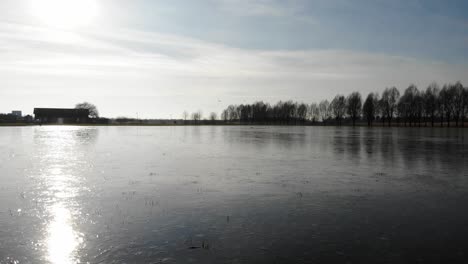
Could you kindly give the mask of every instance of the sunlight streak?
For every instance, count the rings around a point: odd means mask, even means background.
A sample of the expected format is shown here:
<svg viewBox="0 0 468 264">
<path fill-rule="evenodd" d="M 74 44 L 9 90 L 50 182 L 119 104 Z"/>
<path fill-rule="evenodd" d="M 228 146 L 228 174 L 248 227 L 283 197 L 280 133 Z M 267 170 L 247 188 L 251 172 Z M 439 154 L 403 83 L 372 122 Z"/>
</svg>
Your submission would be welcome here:
<svg viewBox="0 0 468 264">
<path fill-rule="evenodd" d="M 74 230 L 72 226 L 72 216 L 70 211 L 61 202 L 53 205 L 50 212 L 53 216 L 53 219 L 48 226 L 48 236 L 47 240 L 48 258 L 50 262 L 59 264 L 76 263 L 74 255 L 74 252 L 82 241 L 82 239 Z"/>
<path fill-rule="evenodd" d="M 75 229 L 75 218 L 79 211 L 76 200 L 80 187 L 79 188 L 80 181 L 75 168 L 77 154 L 76 143 L 76 138 L 74 138 L 73 130 L 61 127 L 49 127 L 46 132 L 47 136 L 40 143 L 44 144 L 46 151 L 42 155 L 44 163 L 46 167 L 42 176 L 45 181 L 47 200 L 46 212 L 50 219 L 46 227 L 44 234 L 44 245 L 46 245 L 46 259 L 53 264 L 69 264 L 80 263 L 78 251 L 83 243 L 83 235 Z"/>
</svg>

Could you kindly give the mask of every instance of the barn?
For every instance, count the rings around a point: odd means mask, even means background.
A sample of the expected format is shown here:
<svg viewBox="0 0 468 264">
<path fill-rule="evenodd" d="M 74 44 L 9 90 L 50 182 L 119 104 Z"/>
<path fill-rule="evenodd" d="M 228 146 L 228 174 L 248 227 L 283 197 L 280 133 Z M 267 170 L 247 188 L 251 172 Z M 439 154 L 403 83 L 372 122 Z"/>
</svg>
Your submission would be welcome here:
<svg viewBox="0 0 468 264">
<path fill-rule="evenodd" d="M 60 123 L 58 124 L 67 123 L 85 123 L 89 121 L 89 109 L 76 109 L 54 108 L 35 108 L 34 110 L 35 120 L 41 123 Z"/>
</svg>

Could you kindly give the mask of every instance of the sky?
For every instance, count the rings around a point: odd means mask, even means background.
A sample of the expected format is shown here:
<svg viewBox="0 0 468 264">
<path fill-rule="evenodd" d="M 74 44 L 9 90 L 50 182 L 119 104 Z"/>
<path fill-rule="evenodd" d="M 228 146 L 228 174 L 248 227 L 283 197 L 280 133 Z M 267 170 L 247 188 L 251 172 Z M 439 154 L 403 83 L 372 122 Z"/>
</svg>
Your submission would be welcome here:
<svg viewBox="0 0 468 264">
<path fill-rule="evenodd" d="M 194 112 L 201 109 L 205 117 L 211 112 L 219 113 L 229 104 L 251 103 L 258 100 L 274 103 L 280 100 L 293 100 L 310 103 L 333 98 L 335 94 L 380 92 L 386 87 L 395 86 L 402 91 L 412 83 L 424 90 L 433 80 L 441 84 L 460 81 L 466 86 L 468 82 L 468 0 L 391 0 L 185 0 L 0 0 L 0 112 L 22 110 L 24 114 L 31 114 L 34 107 L 73 107 L 78 102 L 87 101 L 96 104 L 101 114 L 106 117 L 181 118 L 183 111 Z"/>
</svg>

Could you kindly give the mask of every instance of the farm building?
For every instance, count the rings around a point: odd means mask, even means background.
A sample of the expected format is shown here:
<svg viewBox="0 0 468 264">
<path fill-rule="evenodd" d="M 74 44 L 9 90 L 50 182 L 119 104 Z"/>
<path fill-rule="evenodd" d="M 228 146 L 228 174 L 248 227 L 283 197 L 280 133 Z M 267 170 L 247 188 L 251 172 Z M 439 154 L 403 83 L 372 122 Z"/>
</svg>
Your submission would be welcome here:
<svg viewBox="0 0 468 264">
<path fill-rule="evenodd" d="M 89 109 L 71 109 L 49 108 L 35 108 L 34 110 L 35 120 L 42 123 L 85 123 L 89 121 Z"/>
</svg>

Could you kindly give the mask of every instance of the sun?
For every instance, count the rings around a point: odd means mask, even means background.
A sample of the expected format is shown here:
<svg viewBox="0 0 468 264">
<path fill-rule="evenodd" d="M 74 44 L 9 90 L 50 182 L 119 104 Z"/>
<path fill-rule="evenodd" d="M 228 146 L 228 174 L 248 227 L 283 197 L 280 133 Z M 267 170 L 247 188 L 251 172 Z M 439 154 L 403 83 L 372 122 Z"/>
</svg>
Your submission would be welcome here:
<svg viewBox="0 0 468 264">
<path fill-rule="evenodd" d="M 46 25 L 61 28 L 75 28 L 88 25 L 91 23 L 98 14 L 98 5 L 97 0 L 31 0 L 30 3 L 31 11 L 33 15 Z"/>
</svg>

